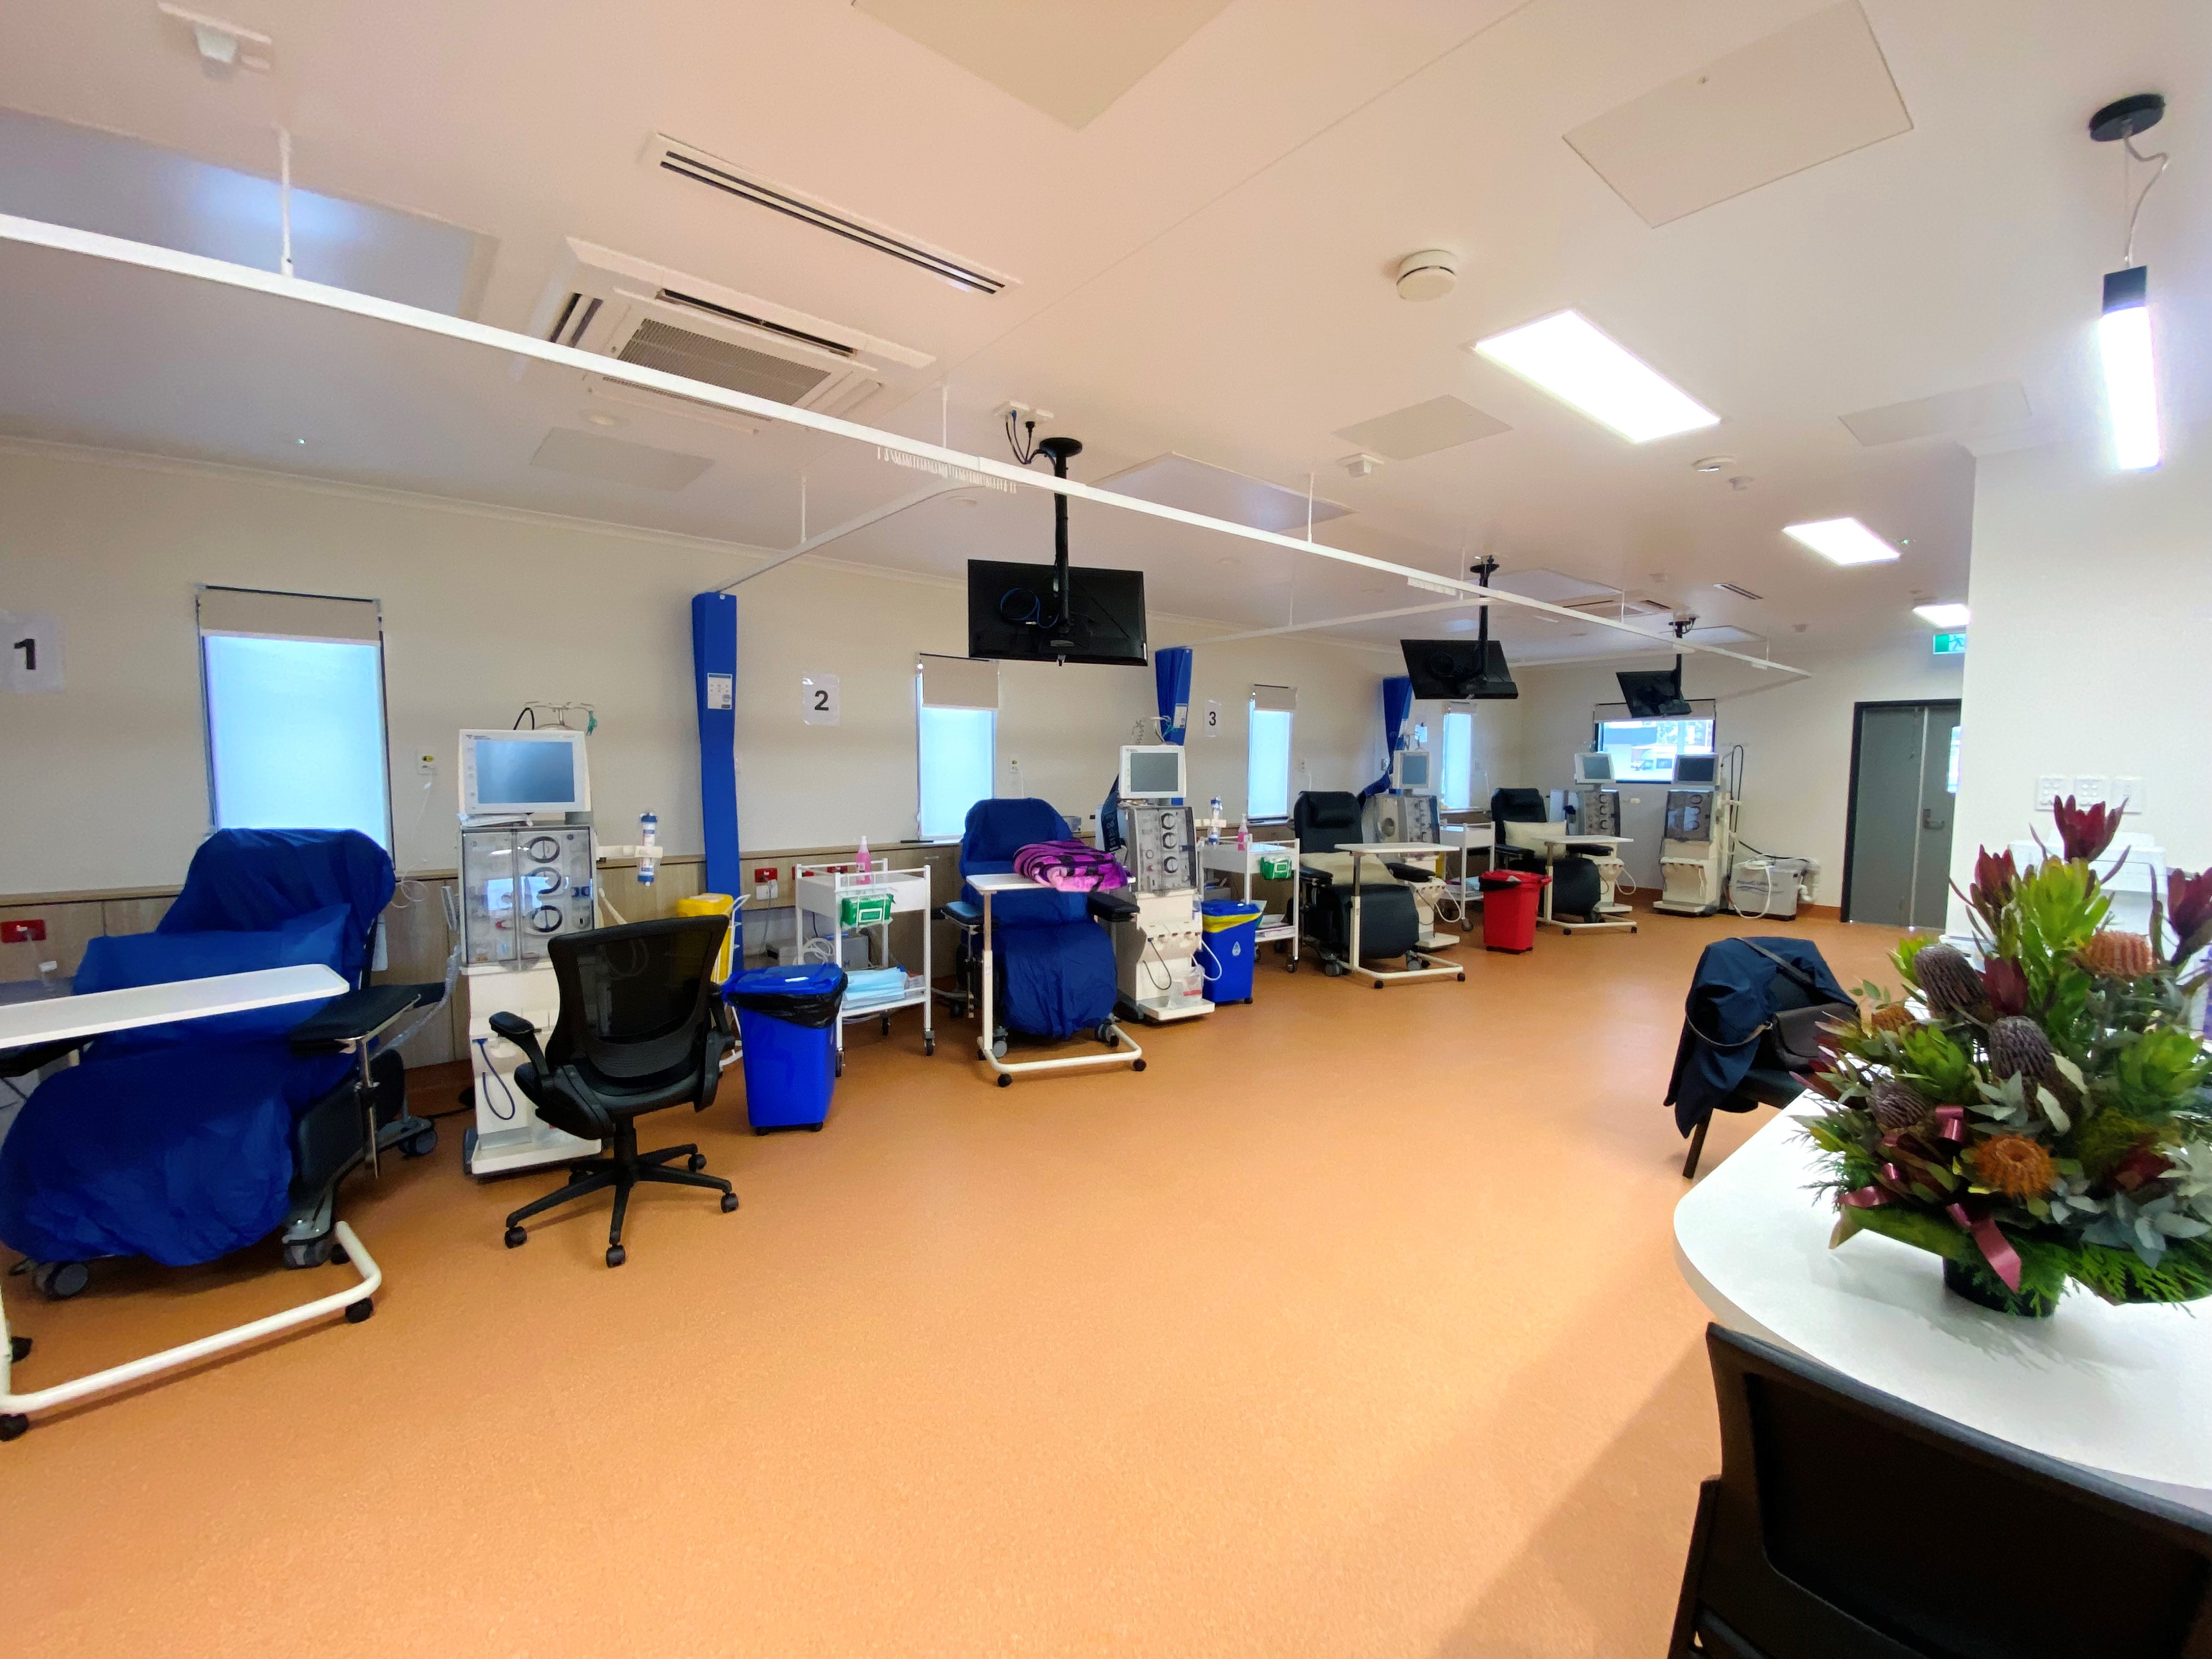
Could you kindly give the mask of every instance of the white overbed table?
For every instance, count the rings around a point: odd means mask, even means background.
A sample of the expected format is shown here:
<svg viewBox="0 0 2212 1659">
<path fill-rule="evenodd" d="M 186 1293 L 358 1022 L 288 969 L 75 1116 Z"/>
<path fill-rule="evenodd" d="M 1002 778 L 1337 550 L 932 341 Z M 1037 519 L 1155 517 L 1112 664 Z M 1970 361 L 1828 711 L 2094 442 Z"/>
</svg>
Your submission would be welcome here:
<svg viewBox="0 0 2212 1659">
<path fill-rule="evenodd" d="M 1682 1198 L 1674 1214 L 1675 1256 L 1685 1279 L 1721 1324 L 1799 1353 L 1858 1381 L 2000 1439 L 2081 1466 L 2203 1511 L 2212 1505 L 2212 1306 L 2111 1306 L 2083 1292 L 2068 1294 L 2050 1319 L 2028 1319 L 1985 1310 L 1943 1289 L 1938 1258 L 1868 1231 L 1829 1250 L 1834 1213 L 1814 1191 L 1816 1150 L 1797 1127 L 1815 1104 L 1803 1100 L 1759 1130 Z"/>
<path fill-rule="evenodd" d="M 1010 1086 L 1015 1076 L 1041 1072 L 1127 1065 L 1138 1072 L 1146 1069 L 1142 1050 L 1117 1020 L 1109 1020 L 1119 1037 L 1116 1047 L 1102 1053 L 1008 1062 L 994 1052 L 994 987 L 995 969 L 992 900 L 996 894 L 1018 891 L 1057 891 L 1046 884 L 1011 872 L 969 876 L 965 884 L 974 888 L 981 900 L 981 1020 L 977 1045 L 981 1057 L 997 1076 L 1000 1087 Z"/>
<path fill-rule="evenodd" d="M 0 1048 L 18 1048 L 76 1040 L 106 1032 L 332 998 L 349 990 L 345 980 L 325 965 L 301 965 L 0 1006 Z M 342 1218 L 332 1228 L 360 1283 L 295 1308 L 73 1380 L 20 1395 L 12 1391 L 11 1365 L 28 1350 L 27 1340 L 20 1347 L 8 1330 L 4 1304 L 0 1304 L 0 1439 L 15 1439 L 27 1426 L 27 1416 L 201 1360 L 211 1355 L 341 1311 L 353 1322 L 367 1317 L 381 1280 L 380 1270 Z"/>
</svg>

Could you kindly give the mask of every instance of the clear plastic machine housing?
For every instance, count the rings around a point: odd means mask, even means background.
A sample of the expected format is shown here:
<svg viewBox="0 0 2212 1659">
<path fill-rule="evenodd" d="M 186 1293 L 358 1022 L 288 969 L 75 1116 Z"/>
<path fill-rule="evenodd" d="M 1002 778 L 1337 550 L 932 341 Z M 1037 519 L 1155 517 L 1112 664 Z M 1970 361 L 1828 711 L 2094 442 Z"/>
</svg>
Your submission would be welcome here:
<svg viewBox="0 0 2212 1659">
<path fill-rule="evenodd" d="M 551 939 L 594 926 L 592 835 L 586 827 L 507 827 L 462 830 L 459 876 L 462 902 L 464 961 L 467 964 L 524 965 L 545 958 Z"/>
</svg>

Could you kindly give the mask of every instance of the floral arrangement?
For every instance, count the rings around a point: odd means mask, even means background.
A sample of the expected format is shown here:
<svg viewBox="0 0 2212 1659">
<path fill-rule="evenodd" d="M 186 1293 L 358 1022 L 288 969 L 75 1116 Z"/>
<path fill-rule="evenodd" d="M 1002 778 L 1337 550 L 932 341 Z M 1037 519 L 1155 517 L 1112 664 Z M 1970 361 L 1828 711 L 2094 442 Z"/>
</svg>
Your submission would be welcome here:
<svg viewBox="0 0 2212 1659">
<path fill-rule="evenodd" d="M 2067 799 L 2054 811 L 2062 849 L 2023 872 L 2008 854 L 1979 853 L 1967 902 L 1984 965 L 1926 934 L 1906 938 L 1893 958 L 1908 988 L 1903 999 L 1869 983 L 1861 1021 L 1828 1033 L 1835 1065 L 1817 1080 L 1833 1108 L 1808 1121 L 1838 1214 L 1831 1248 L 1873 1230 L 1944 1258 L 1947 1285 L 1983 1305 L 2033 1316 L 2050 1314 L 2070 1283 L 2114 1303 L 2187 1301 L 2212 1295 L 2212 1054 L 2189 1023 L 2191 1000 L 2207 977 L 2186 966 L 2212 943 L 2212 873 L 2170 872 L 2148 936 L 2106 930 L 2107 884 L 2120 866 L 2097 872 L 2124 815 Z"/>
</svg>

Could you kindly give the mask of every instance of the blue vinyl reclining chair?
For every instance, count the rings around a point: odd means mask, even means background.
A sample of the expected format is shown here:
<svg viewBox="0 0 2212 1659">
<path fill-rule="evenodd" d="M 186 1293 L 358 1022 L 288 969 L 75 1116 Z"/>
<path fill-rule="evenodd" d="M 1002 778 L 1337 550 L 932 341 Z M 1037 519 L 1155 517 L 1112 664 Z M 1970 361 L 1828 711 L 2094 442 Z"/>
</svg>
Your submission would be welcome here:
<svg viewBox="0 0 2212 1659">
<path fill-rule="evenodd" d="M 32 1260 L 34 1285 L 52 1298 L 76 1295 L 88 1281 L 85 1263 L 104 1256 L 141 1255 L 174 1267 L 211 1261 L 283 1230 L 285 1265 L 302 1268 L 332 1260 L 336 1191 L 346 1174 L 387 1147 L 419 1158 L 436 1146 L 435 1126 L 405 1112 L 404 1064 L 397 1052 L 370 1050 L 405 1014 L 442 1000 L 442 985 L 365 985 L 375 927 L 395 888 L 392 860 L 374 842 L 356 831 L 219 830 L 195 853 L 184 889 L 153 933 L 93 940 L 75 981 L 80 994 L 313 963 L 329 966 L 355 988 L 321 1004 L 301 1004 L 109 1033 L 86 1041 L 79 1064 L 51 1075 L 34 1090 L 0 1149 L 0 1239 Z M 0 1057 L 0 1070 L 24 1073 L 78 1045 L 55 1044 Z"/>
<path fill-rule="evenodd" d="M 1087 1031 L 1111 1047 L 1121 1040 L 1114 1023 L 1117 987 L 1113 941 L 1097 921 L 1134 909 L 1133 902 L 1119 891 L 1101 894 L 1023 891 L 999 894 L 992 905 L 1000 1030 L 993 1034 L 994 1053 L 1003 1054 L 1006 1030 L 1061 1040 Z M 1071 838 L 1069 824 L 1048 803 L 1036 799 L 993 799 L 978 801 L 967 815 L 960 851 L 963 897 L 942 908 L 941 915 L 963 929 L 957 1002 L 963 1014 L 981 993 L 968 982 L 979 966 L 981 900 L 965 880 L 976 875 L 1012 872 L 1015 855 L 1024 846 Z"/>
</svg>

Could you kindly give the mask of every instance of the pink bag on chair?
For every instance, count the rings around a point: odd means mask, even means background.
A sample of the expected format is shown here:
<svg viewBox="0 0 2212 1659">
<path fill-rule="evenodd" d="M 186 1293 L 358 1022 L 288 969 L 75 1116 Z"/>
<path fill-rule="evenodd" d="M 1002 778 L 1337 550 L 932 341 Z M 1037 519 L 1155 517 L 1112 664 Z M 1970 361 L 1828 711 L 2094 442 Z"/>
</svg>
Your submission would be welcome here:
<svg viewBox="0 0 2212 1659">
<path fill-rule="evenodd" d="M 1061 891 L 1085 892 L 1116 889 L 1128 885 L 1128 874 L 1111 855 L 1079 841 L 1069 840 L 1030 844 L 1018 849 L 1013 863 L 1016 873 Z"/>
</svg>

